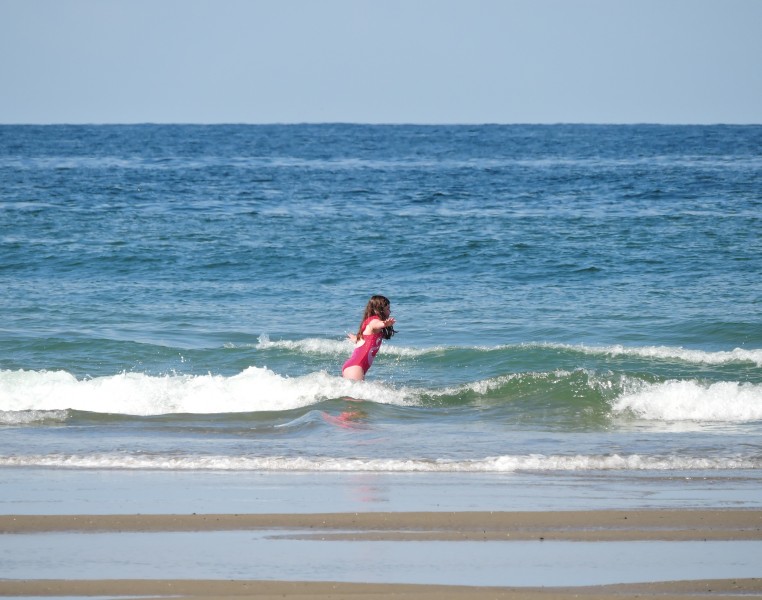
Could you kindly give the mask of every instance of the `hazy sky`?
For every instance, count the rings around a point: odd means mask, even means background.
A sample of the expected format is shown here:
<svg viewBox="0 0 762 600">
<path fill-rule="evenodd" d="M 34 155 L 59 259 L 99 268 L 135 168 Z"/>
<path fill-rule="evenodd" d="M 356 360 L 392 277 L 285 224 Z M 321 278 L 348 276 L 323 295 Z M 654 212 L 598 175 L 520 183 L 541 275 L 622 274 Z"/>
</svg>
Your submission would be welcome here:
<svg viewBox="0 0 762 600">
<path fill-rule="evenodd" d="M 762 0 L 0 0 L 0 123 L 126 123 L 145 122 L 210 123 L 339 122 L 388 123 L 635 123 L 762 123 Z"/>
</svg>

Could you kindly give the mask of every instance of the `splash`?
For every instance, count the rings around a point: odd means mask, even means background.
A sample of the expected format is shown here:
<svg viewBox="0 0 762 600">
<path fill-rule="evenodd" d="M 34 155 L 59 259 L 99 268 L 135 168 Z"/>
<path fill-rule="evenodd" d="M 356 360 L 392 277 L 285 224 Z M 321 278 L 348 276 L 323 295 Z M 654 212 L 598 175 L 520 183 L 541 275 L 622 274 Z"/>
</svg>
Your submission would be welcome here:
<svg viewBox="0 0 762 600">
<path fill-rule="evenodd" d="M 762 420 L 762 385 L 733 382 L 719 382 L 711 384 L 703 384 L 694 380 L 682 381 L 671 380 L 663 383 L 643 384 L 639 390 L 622 395 L 613 403 L 612 408 L 619 412 L 630 412 L 640 418 L 649 420 L 741 422 Z"/>
<path fill-rule="evenodd" d="M 38 420 L 27 411 L 58 411 L 68 409 L 91 412 L 145 416 L 178 413 L 207 414 L 289 410 L 312 405 L 325 400 L 345 396 L 358 397 L 380 403 L 406 404 L 406 393 L 378 383 L 352 382 L 320 371 L 299 377 L 283 377 L 266 368 L 250 367 L 239 374 L 227 377 L 220 375 L 176 375 L 154 376 L 138 373 L 128 373 L 81 380 L 64 371 L 0 371 L 0 411 L 6 423 L 25 419 Z"/>
</svg>

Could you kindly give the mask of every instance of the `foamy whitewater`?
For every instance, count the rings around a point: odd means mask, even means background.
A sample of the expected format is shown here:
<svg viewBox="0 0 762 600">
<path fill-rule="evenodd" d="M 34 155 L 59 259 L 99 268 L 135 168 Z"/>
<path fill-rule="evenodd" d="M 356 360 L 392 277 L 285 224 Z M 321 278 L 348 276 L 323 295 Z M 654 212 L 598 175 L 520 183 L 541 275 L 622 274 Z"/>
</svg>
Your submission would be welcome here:
<svg viewBox="0 0 762 600">
<path fill-rule="evenodd" d="M 436 473 L 591 477 L 741 478 L 759 480 L 762 453 L 762 127 L 552 126 L 142 126 L 0 126 L 0 473 L 32 468 L 51 472 Z M 365 383 L 342 380 L 339 368 L 352 350 L 345 333 L 356 330 L 369 295 L 387 294 L 400 332 L 384 345 Z"/>
</svg>

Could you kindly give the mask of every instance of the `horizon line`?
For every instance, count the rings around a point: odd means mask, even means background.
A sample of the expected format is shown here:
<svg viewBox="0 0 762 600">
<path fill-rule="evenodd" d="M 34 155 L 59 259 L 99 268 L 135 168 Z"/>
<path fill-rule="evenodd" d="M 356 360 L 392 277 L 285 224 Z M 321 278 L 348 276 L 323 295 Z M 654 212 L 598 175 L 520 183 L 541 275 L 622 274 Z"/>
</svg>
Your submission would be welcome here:
<svg viewBox="0 0 762 600">
<path fill-rule="evenodd" d="M 657 126 L 687 127 L 708 126 L 760 126 L 762 123 L 750 122 L 670 122 L 648 121 L 598 122 L 576 121 L 530 122 L 500 122 L 496 121 L 472 122 L 380 122 L 340 121 L 267 121 L 257 122 L 235 121 L 212 121 L 208 122 L 196 121 L 148 121 L 80 122 L 76 121 L 48 122 L 0 122 L 1 127 L 24 126 L 338 126 L 378 126 L 403 127 L 407 126 L 426 127 L 463 127 L 504 126 Z"/>
</svg>

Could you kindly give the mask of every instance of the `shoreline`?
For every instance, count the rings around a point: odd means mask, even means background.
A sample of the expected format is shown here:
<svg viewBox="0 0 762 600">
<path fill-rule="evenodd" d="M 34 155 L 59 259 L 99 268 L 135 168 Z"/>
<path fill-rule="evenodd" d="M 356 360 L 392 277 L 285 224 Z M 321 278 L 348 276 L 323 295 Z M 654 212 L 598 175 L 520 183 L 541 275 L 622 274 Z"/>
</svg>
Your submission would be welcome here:
<svg viewBox="0 0 762 600">
<path fill-rule="evenodd" d="M 398 512 L 283 514 L 174 514 L 88 515 L 0 515 L 0 535 L 13 546 L 13 537 L 32 539 L 41 534 L 81 534 L 96 544 L 97 533 L 112 533 L 112 544 L 122 544 L 121 534 L 199 533 L 259 531 L 266 545 L 284 540 L 309 540 L 309 545 L 342 541 L 347 544 L 380 541 L 400 543 L 426 541 L 453 543 L 487 541 L 505 544 L 550 541 L 588 542 L 605 548 L 609 542 L 689 542 L 705 544 L 762 540 L 762 509 L 655 509 L 522 512 Z M 314 580 L 302 568 L 294 572 L 294 577 L 266 573 L 252 573 L 249 579 L 234 575 L 227 579 L 212 579 L 221 573 L 197 572 L 188 577 L 159 571 L 153 579 L 148 571 L 138 571 L 135 578 L 95 571 L 96 578 L 90 580 L 89 573 L 69 569 L 42 575 L 39 579 L 20 573 L 11 579 L 0 579 L 0 596 L 82 598 L 90 597 L 193 598 L 321 599 L 366 600 L 392 598 L 413 600 L 456 599 L 554 600 L 573 596 L 579 599 L 615 600 L 657 595 L 661 600 L 693 598 L 699 595 L 713 598 L 762 597 L 762 578 L 757 578 L 755 569 L 738 578 L 698 570 L 695 579 L 684 571 L 648 572 L 641 583 L 625 578 L 579 585 L 549 573 L 538 581 L 550 585 L 491 585 L 489 580 L 474 579 L 474 585 L 435 579 L 421 582 L 385 583 L 378 580 L 332 581 L 328 570 Z"/>
<path fill-rule="evenodd" d="M 361 583 L 241 580 L 0 580 L 0 595 L 22 597 L 26 596 L 73 597 L 102 596 L 139 596 L 143 598 L 210 598 L 217 597 L 270 599 L 281 598 L 327 598 L 347 600 L 370 600 L 390 597 L 414 600 L 453 599 L 476 600 L 505 598 L 510 600 L 531 599 L 553 600 L 572 597 L 580 599 L 615 600 L 641 598 L 645 595 L 657 596 L 662 600 L 691 598 L 699 595 L 715 599 L 762 596 L 762 579 L 754 578 L 675 581 L 576 587 L 482 587 L 417 584 L 367 584 Z"/>
<path fill-rule="evenodd" d="M 450 512 L 394 512 L 286 514 L 146 514 L 124 515 L 0 515 L 0 534 L 128 532 L 191 532 L 273 530 L 283 531 L 276 538 L 303 539 L 419 541 L 538 540 L 589 541 L 718 541 L 762 540 L 762 510 L 754 509 L 654 509 L 650 510 L 605 510 L 520 512 L 498 511 Z"/>
</svg>

